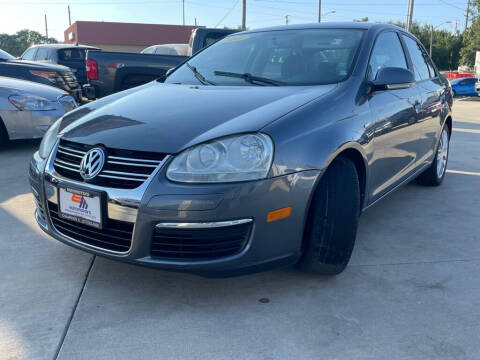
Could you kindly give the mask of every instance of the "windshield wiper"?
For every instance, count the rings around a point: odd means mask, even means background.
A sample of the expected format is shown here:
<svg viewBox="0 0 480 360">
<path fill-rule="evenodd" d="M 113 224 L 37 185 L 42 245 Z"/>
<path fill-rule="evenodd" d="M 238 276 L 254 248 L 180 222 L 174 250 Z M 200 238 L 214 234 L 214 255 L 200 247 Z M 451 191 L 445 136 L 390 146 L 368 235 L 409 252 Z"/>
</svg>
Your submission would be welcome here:
<svg viewBox="0 0 480 360">
<path fill-rule="evenodd" d="M 193 72 L 195 77 L 204 85 L 214 85 L 216 84 L 206 79 L 198 70 L 196 70 L 198 69 L 187 62 L 184 64 Z"/>
<path fill-rule="evenodd" d="M 259 85 L 258 82 L 271 85 L 276 86 L 284 85 L 285 83 L 271 79 L 266 78 L 252 75 L 253 74 L 247 73 L 237 73 L 221 71 L 214 71 L 215 76 L 221 76 L 237 78 L 243 79 L 248 82 L 254 84 Z"/>
</svg>

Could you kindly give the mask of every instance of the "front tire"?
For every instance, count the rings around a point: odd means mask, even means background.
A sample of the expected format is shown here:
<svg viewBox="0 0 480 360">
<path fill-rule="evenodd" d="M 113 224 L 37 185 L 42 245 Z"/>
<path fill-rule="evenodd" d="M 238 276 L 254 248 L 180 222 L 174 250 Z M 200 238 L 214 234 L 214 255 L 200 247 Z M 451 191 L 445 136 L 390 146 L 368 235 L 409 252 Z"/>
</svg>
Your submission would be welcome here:
<svg viewBox="0 0 480 360">
<path fill-rule="evenodd" d="M 332 163 L 320 181 L 314 194 L 311 205 L 305 230 L 303 255 L 298 264 L 299 268 L 308 272 L 326 275 L 335 275 L 341 273 L 346 267 L 350 259 L 355 244 L 360 206 L 360 189 L 357 171 L 353 162 L 349 159 L 340 157 Z"/>
<path fill-rule="evenodd" d="M 444 125 L 438 144 L 435 158 L 430 167 L 417 178 L 417 183 L 421 185 L 430 186 L 438 186 L 442 183 L 445 176 L 447 166 L 448 162 L 449 150 L 449 140 L 450 140 L 448 127 Z"/>
<path fill-rule="evenodd" d="M 2 119 L 0 119 L 0 149 L 4 148 L 7 144 L 8 144 L 9 140 L 8 134 L 4 125 Z"/>
</svg>

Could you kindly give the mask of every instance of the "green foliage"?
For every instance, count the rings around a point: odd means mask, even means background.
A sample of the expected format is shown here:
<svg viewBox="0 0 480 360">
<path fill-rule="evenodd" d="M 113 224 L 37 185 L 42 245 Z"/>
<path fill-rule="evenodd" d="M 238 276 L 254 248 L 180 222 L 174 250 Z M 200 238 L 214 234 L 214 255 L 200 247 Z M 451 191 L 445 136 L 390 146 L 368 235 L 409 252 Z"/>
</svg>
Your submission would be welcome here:
<svg viewBox="0 0 480 360">
<path fill-rule="evenodd" d="M 26 49 L 35 44 L 48 43 L 57 43 L 57 40 L 53 38 L 47 38 L 41 34 L 35 31 L 29 30 L 22 30 L 13 35 L 5 34 L 0 34 L 0 49 L 1 49 L 15 56 L 20 56 Z"/>
<path fill-rule="evenodd" d="M 474 0 L 472 3 L 469 14 L 471 20 L 470 27 L 464 32 L 462 48 L 460 52 L 460 64 L 466 66 L 473 67 L 475 63 L 476 51 L 480 51 L 480 20 L 479 16 L 480 8 L 480 0 Z"/>
<path fill-rule="evenodd" d="M 357 22 L 368 22 L 369 20 L 369 18 L 367 17 L 363 17 L 359 19 L 355 19 L 352 21 Z"/>
<path fill-rule="evenodd" d="M 450 32 L 445 30 L 437 29 L 433 29 L 432 59 L 439 70 L 450 70 L 457 69 L 460 61 L 460 50 L 462 47 L 462 36 Z M 432 32 L 432 25 L 415 22 L 412 25 L 411 32 L 424 46 L 428 53 L 430 49 L 430 43 Z M 405 23 L 392 23 L 405 29 Z"/>
</svg>

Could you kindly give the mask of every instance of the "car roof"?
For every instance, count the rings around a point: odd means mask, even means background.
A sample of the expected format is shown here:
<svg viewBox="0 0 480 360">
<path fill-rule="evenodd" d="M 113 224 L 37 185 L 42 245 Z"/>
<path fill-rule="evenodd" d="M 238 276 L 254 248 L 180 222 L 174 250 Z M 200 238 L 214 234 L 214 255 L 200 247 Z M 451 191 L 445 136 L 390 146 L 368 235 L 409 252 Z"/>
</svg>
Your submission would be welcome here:
<svg viewBox="0 0 480 360">
<path fill-rule="evenodd" d="M 455 84 L 463 80 L 468 79 L 475 79 L 473 80 L 477 81 L 479 80 L 475 77 L 464 77 L 460 78 L 454 79 L 450 81 L 451 84 Z"/>
<path fill-rule="evenodd" d="M 249 30 L 242 33 L 250 33 L 266 31 L 292 30 L 311 29 L 340 29 L 365 29 L 363 30 L 376 29 L 378 30 L 383 29 L 392 29 L 405 31 L 405 30 L 396 25 L 390 24 L 377 23 L 363 22 L 327 22 L 323 23 L 312 23 L 302 24 L 286 25 L 263 28 Z"/>
<path fill-rule="evenodd" d="M 66 49 L 66 48 L 70 49 L 71 48 L 90 49 L 96 49 L 100 50 L 100 49 L 95 47 L 86 45 L 78 44 L 79 45 L 73 44 L 58 43 L 56 44 L 39 44 L 31 46 L 30 48 L 41 48 L 39 47 L 47 48 Z"/>
</svg>

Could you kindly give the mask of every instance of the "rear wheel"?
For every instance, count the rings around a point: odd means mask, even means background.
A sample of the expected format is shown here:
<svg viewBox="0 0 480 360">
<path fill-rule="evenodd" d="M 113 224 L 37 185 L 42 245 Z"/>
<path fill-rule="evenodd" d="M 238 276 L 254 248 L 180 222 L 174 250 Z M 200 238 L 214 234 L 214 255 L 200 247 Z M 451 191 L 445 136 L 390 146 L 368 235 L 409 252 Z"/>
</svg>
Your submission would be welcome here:
<svg viewBox="0 0 480 360">
<path fill-rule="evenodd" d="M 428 186 L 439 186 L 442 182 L 444 178 L 446 171 L 448 161 L 449 149 L 449 131 L 447 126 L 445 126 L 442 131 L 439 142 L 437 146 L 436 156 L 430 167 L 417 178 L 417 183 Z"/>
<path fill-rule="evenodd" d="M 304 246 L 304 253 L 298 264 L 299 268 L 306 271 L 320 274 L 333 275 L 341 273 L 347 265 L 352 253 L 356 236 L 360 205 L 360 190 L 358 176 L 355 166 L 351 160 L 340 157 L 331 164 L 318 185 L 312 200 L 305 231 Z"/>
</svg>

